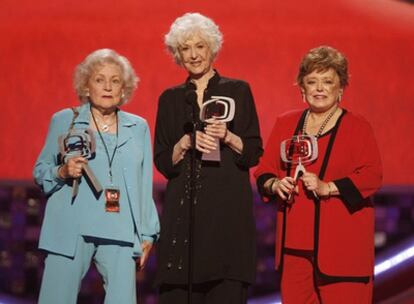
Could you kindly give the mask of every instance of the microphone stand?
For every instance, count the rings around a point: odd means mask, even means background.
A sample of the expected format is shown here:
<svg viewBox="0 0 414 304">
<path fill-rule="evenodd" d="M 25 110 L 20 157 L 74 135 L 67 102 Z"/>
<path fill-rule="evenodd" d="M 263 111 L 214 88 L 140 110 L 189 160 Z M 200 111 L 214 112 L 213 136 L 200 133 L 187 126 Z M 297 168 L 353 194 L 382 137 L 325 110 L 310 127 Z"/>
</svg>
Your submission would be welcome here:
<svg viewBox="0 0 414 304">
<path fill-rule="evenodd" d="M 191 91 L 187 96 L 187 101 L 190 103 L 192 111 L 192 116 L 191 147 L 190 177 L 190 188 L 188 210 L 189 214 L 188 233 L 188 283 L 187 304 L 191 304 L 192 302 L 193 279 L 194 267 L 194 258 L 193 260 L 194 252 L 194 233 L 195 211 L 194 205 L 196 204 L 196 168 L 197 164 L 196 159 L 197 155 L 196 150 L 196 134 L 198 125 L 197 118 L 197 113 L 196 108 L 197 104 L 197 96 L 195 91 Z"/>
</svg>

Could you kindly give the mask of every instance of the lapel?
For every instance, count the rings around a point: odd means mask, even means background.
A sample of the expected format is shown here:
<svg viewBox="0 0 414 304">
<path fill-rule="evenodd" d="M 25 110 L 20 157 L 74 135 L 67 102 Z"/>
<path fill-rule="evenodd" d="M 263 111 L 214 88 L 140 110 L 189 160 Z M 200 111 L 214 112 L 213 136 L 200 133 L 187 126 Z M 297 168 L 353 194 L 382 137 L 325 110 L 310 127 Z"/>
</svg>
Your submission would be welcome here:
<svg viewBox="0 0 414 304">
<path fill-rule="evenodd" d="M 119 127 L 118 140 L 118 147 L 120 147 L 126 143 L 126 142 L 132 138 L 133 134 L 131 127 L 132 126 L 136 125 L 136 122 L 131 121 L 124 111 L 119 110 L 118 115 L 119 122 L 118 123 Z"/>
<path fill-rule="evenodd" d="M 90 104 L 88 103 L 86 103 L 75 109 L 77 109 L 79 114 L 78 115 L 75 119 L 74 122 L 74 127 L 77 128 L 84 128 L 89 126 L 90 116 Z"/>
</svg>

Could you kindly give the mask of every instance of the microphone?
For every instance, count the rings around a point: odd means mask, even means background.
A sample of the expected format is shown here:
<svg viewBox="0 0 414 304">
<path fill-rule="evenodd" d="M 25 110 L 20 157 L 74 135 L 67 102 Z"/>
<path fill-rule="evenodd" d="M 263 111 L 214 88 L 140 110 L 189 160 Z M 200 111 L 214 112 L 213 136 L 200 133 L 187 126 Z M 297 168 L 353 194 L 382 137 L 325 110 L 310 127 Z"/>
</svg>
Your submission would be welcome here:
<svg viewBox="0 0 414 304">
<path fill-rule="evenodd" d="M 193 123 L 192 123 L 188 121 L 189 122 L 184 123 L 183 128 L 185 134 L 188 134 L 193 132 L 194 128 L 194 127 Z"/>
<path fill-rule="evenodd" d="M 185 93 L 185 99 L 187 103 L 193 106 L 196 106 L 197 104 L 197 99 L 198 97 L 195 91 L 196 90 L 187 90 Z"/>
<path fill-rule="evenodd" d="M 190 104 L 191 108 L 190 113 L 191 121 L 186 122 L 183 127 L 184 131 L 186 134 L 194 132 L 200 127 L 198 121 L 197 116 L 197 106 L 198 108 L 197 99 L 198 97 L 196 92 L 192 89 L 188 89 L 185 93 L 185 101 L 189 106 Z"/>
</svg>

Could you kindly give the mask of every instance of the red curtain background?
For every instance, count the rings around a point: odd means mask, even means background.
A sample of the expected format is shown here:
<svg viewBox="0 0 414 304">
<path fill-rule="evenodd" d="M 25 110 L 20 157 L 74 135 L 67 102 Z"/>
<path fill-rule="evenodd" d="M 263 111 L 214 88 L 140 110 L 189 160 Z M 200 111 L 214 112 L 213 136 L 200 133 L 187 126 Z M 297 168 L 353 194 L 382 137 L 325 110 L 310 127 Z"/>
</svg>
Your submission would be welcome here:
<svg viewBox="0 0 414 304">
<path fill-rule="evenodd" d="M 204 1 L 198 0 L 151 1 L 139 0 L 70 0 L 37 0 L 2 0 L 0 6 L 0 64 L 1 70 L 0 93 L 2 97 L 0 101 L 1 132 L 0 137 L 0 179 L 30 179 L 33 165 L 43 145 L 51 115 L 60 109 L 78 104 L 72 85 L 73 68 L 90 52 L 99 48 L 112 48 L 129 58 L 141 80 L 133 100 L 123 108 L 147 119 L 153 132 L 158 95 L 168 87 L 181 83 L 187 77 L 167 53 L 163 44 L 163 36 L 175 18 L 186 12 L 200 12 L 214 19 L 223 32 L 225 42 L 215 64 L 221 75 L 247 80 L 250 84 L 256 100 L 263 138 L 266 142 L 276 116 L 287 110 L 304 107 L 298 88 L 294 85 L 297 68 L 302 56 L 311 48 L 324 44 L 330 45 L 344 52 L 349 59 L 351 79 L 343 99 L 343 106 L 366 117 L 374 127 L 384 162 L 385 184 L 414 184 L 413 122 L 414 106 L 414 5 L 397 0 L 315 0 L 311 1 L 241 0 Z M 157 173 L 154 180 L 161 181 L 162 177 Z"/>
</svg>

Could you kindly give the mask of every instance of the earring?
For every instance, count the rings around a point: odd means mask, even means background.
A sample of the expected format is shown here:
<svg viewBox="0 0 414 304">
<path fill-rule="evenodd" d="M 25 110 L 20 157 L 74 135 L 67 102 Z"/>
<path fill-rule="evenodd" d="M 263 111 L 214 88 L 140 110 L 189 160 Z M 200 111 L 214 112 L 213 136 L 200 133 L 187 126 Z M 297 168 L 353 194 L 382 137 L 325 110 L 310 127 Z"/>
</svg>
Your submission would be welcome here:
<svg viewBox="0 0 414 304">
<path fill-rule="evenodd" d="M 338 103 L 340 103 L 342 99 L 342 95 L 340 94 L 338 97 Z"/>
<path fill-rule="evenodd" d="M 125 98 L 125 94 L 126 93 L 122 92 L 121 97 L 123 100 Z"/>
<path fill-rule="evenodd" d="M 85 89 L 85 96 L 89 97 L 89 89 Z"/>
<path fill-rule="evenodd" d="M 306 99 L 305 94 L 302 94 L 302 97 L 303 103 L 306 103 Z"/>
</svg>

